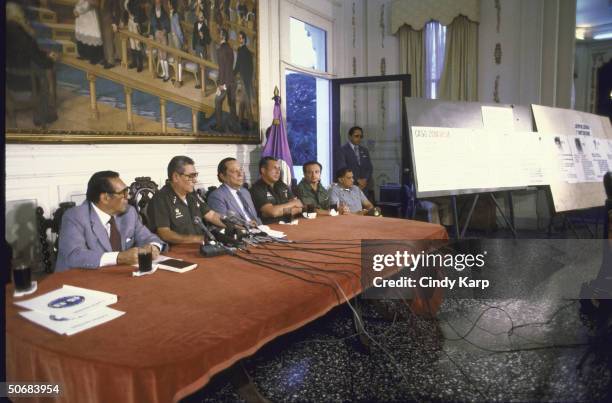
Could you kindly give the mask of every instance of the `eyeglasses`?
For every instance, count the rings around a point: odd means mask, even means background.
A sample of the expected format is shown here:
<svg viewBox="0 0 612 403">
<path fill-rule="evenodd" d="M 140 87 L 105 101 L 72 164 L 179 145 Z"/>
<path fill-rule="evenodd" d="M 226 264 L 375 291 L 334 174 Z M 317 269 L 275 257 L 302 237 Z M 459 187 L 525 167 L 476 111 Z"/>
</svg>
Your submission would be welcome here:
<svg viewBox="0 0 612 403">
<path fill-rule="evenodd" d="M 129 189 L 127 186 L 126 188 L 120 191 L 116 192 L 106 192 L 109 194 L 115 196 L 120 196 L 127 199 L 128 197 L 129 199 Z"/>
<path fill-rule="evenodd" d="M 182 174 L 179 175 L 184 176 L 191 180 L 195 180 L 197 179 L 199 174 L 198 172 L 193 172 L 195 173 L 185 174 L 180 173 Z"/>
</svg>

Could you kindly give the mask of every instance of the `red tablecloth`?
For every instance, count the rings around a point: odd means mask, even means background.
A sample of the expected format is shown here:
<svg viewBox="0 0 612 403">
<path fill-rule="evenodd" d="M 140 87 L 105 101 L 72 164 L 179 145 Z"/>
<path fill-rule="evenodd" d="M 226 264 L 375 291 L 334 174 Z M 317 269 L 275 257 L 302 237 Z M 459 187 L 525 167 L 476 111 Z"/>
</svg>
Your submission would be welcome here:
<svg viewBox="0 0 612 403">
<path fill-rule="evenodd" d="M 100 270 L 72 270 L 51 275 L 39 284 L 36 296 L 67 284 L 113 293 L 119 296 L 118 302 L 110 307 L 127 312 L 118 319 L 69 337 L 61 336 L 30 322 L 17 314 L 21 309 L 14 305 L 11 290 L 7 288 L 6 313 L 6 360 L 8 381 L 32 381 L 60 383 L 63 390 L 62 400 L 79 402 L 165 402 L 178 400 L 204 386 L 213 375 L 255 352 L 265 343 L 316 319 L 344 301 L 328 286 L 310 283 L 231 256 L 200 258 L 195 244 L 172 248 L 168 255 L 199 263 L 199 268 L 183 274 L 161 271 L 142 277 L 131 277 L 132 268 L 125 266 L 108 267 Z M 285 270 L 310 280 L 339 284 L 349 298 L 359 293 L 360 239 L 447 239 L 444 227 L 425 223 L 388 218 L 341 216 L 301 220 L 298 226 L 272 226 L 283 231 L 293 240 L 320 240 L 315 243 L 299 245 L 309 249 L 329 248 L 325 255 L 298 251 L 282 245 L 271 247 L 275 252 L 264 248 L 250 248 L 252 254 L 241 254 L 250 259 L 265 259 L 281 271 L 280 262 L 261 255 L 279 253 L 284 256 L 310 261 L 304 264 L 294 260 L 293 265 L 309 264 L 331 272 L 321 276 Z M 349 270 L 357 275 L 348 275 L 338 270 Z"/>
</svg>

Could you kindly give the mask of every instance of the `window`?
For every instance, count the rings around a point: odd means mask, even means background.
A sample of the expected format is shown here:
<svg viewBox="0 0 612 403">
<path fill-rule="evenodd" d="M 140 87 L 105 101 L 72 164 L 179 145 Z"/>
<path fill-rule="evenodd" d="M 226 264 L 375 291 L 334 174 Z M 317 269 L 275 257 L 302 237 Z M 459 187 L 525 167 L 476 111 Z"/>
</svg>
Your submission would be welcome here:
<svg viewBox="0 0 612 403">
<path fill-rule="evenodd" d="M 326 53 L 327 49 L 326 44 L 326 31 L 324 30 L 291 17 L 289 26 L 290 28 L 289 38 L 290 42 L 290 62 L 295 65 L 323 72 L 327 71 L 326 60 Z"/>
<path fill-rule="evenodd" d="M 445 43 L 446 35 L 446 27 L 436 21 L 431 21 L 425 25 L 425 52 L 426 56 L 425 77 L 425 97 L 431 99 L 437 99 L 439 92 L 439 84 L 444 64 Z"/>
<path fill-rule="evenodd" d="M 319 161 L 323 166 L 321 181 L 326 187 L 330 182 L 331 163 L 330 150 L 330 88 L 326 73 L 329 66 L 327 60 L 328 44 L 328 35 L 327 30 L 303 21 L 307 19 L 303 12 L 292 10 L 300 19 L 287 15 L 289 40 L 283 56 L 285 82 L 284 83 L 286 119 L 288 140 L 294 166 L 295 180 L 300 181 L 303 176 L 302 167 L 305 162 L 313 160 Z"/>
</svg>

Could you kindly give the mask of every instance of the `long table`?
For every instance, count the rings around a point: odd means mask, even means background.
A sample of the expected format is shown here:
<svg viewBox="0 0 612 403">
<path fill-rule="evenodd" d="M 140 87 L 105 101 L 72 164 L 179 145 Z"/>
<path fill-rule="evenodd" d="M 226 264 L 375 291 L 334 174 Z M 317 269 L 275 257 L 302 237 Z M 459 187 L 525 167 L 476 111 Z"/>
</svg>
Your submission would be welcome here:
<svg viewBox="0 0 612 403">
<path fill-rule="evenodd" d="M 339 216 L 300 221 L 298 226 L 271 226 L 285 232 L 290 240 L 305 241 L 297 245 L 283 245 L 249 248 L 250 253 L 240 253 L 243 259 L 233 256 L 200 258 L 196 244 L 173 247 L 167 255 L 199 263 L 198 269 L 182 274 L 160 271 L 148 276 L 131 277 L 132 266 L 107 267 L 99 270 L 73 270 L 53 274 L 40 282 L 36 296 L 67 284 L 118 294 L 118 302 L 110 307 L 127 312 L 120 318 L 69 337 L 61 336 L 30 322 L 17 314 L 21 309 L 13 304 L 12 289 L 8 286 L 6 301 L 6 353 L 7 381 L 60 383 L 62 390 L 61 400 L 80 402 L 160 402 L 177 401 L 206 385 L 212 376 L 255 352 L 266 343 L 281 335 L 292 331 L 322 316 L 334 307 L 361 292 L 359 251 L 361 239 L 447 239 L 447 233 L 441 226 L 420 222 L 388 218 L 353 216 Z M 291 259 L 294 266 L 317 266 L 321 274 L 283 269 L 280 258 L 265 255 L 278 255 Z M 338 298 L 337 286 L 341 287 L 345 295 Z M 318 254 L 313 254 L 312 249 L 329 249 Z M 337 287 L 320 283 L 333 283 Z"/>
</svg>

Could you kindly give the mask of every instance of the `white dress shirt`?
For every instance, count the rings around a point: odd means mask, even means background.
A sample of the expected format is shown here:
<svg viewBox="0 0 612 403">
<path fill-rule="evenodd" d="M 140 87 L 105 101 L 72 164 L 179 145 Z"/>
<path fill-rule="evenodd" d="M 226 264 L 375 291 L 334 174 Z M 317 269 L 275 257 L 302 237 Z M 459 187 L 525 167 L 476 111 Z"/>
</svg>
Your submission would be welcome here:
<svg viewBox="0 0 612 403">
<path fill-rule="evenodd" d="M 102 255 L 100 260 L 99 267 L 117 265 L 117 257 L 120 252 L 116 251 L 111 252 L 106 252 Z M 110 225 L 109 221 L 112 216 L 108 214 L 99 209 L 93 202 L 91 205 L 98 216 L 108 235 L 110 241 Z M 150 243 L 157 247 L 161 252 L 162 248 L 162 245 L 156 242 Z"/>
<path fill-rule="evenodd" d="M 238 195 L 238 190 L 235 189 L 230 186 L 228 186 L 228 187 L 230 191 L 237 203 L 240 207 L 242 211 L 242 213 L 246 219 L 247 223 L 248 221 L 252 221 L 255 220 L 251 217 L 249 215 L 246 211 L 246 210 Z"/>
<path fill-rule="evenodd" d="M 99 209 L 93 202 L 91 204 L 98 216 L 108 235 L 110 240 L 110 225 L 109 221 L 112 216 L 108 214 Z M 119 252 L 114 251 L 112 252 L 106 252 L 102 255 L 100 260 L 99 267 L 109 266 L 117 264 L 117 257 Z"/>
</svg>

